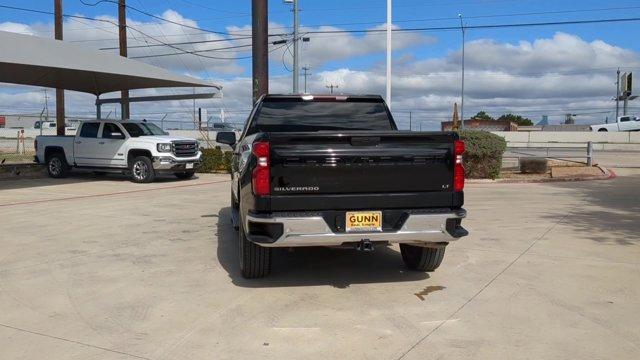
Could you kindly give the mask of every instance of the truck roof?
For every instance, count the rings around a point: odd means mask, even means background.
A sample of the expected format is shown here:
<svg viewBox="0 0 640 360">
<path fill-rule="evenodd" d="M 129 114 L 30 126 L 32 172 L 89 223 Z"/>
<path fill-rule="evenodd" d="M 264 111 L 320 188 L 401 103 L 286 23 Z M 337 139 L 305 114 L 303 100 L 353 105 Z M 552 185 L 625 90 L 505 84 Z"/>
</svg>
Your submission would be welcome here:
<svg viewBox="0 0 640 360">
<path fill-rule="evenodd" d="M 305 100 L 322 99 L 339 99 L 344 100 L 349 99 L 377 101 L 384 101 L 381 95 L 369 94 L 267 94 L 262 98 L 263 100 L 276 99 L 301 99 Z"/>
<path fill-rule="evenodd" d="M 129 119 L 125 120 L 117 119 L 87 119 L 79 121 L 82 123 L 87 122 L 107 122 L 128 123 L 139 123 L 152 122 L 152 120 L 133 120 Z"/>
</svg>

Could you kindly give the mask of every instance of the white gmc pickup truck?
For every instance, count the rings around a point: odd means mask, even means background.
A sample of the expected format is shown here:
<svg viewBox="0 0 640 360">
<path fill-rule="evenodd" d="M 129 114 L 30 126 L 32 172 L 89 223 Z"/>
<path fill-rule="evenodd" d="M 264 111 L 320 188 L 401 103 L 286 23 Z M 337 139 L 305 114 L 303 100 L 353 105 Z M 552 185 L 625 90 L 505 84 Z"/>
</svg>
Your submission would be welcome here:
<svg viewBox="0 0 640 360">
<path fill-rule="evenodd" d="M 196 165 L 201 162 L 202 155 L 198 142 L 194 139 L 171 136 L 154 124 L 146 121 L 114 121 L 98 120 L 82 122 L 75 136 L 37 136 L 34 143 L 36 151 L 36 162 L 45 164 L 49 175 L 54 178 L 65 177 L 73 167 L 91 169 L 97 172 L 117 171 L 130 174 L 132 181 L 141 183 L 152 182 L 158 172 L 171 173 L 181 179 L 188 179 L 194 176 Z"/>
<path fill-rule="evenodd" d="M 616 123 L 605 124 L 591 125 L 590 127 L 591 131 L 598 132 L 612 132 L 635 131 L 640 131 L 640 119 L 635 116 L 622 116 L 618 118 Z"/>
</svg>

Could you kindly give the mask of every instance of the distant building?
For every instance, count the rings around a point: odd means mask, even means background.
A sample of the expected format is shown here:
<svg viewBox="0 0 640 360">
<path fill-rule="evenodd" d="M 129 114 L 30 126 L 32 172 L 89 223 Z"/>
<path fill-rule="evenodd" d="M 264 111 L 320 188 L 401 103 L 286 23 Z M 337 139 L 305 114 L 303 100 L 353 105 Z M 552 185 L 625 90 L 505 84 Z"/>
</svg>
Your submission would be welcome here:
<svg viewBox="0 0 640 360">
<path fill-rule="evenodd" d="M 535 125 L 537 126 L 544 126 L 549 125 L 548 117 L 547 115 L 543 115 L 542 118 L 542 120 Z"/>
<path fill-rule="evenodd" d="M 463 129 L 468 129 L 490 131 L 517 131 L 518 129 L 517 124 L 509 121 L 504 121 L 492 120 L 480 119 L 472 118 L 474 119 L 465 120 L 463 121 L 464 125 Z M 441 123 L 441 127 L 442 131 L 452 131 L 453 127 L 453 121 L 446 121 Z"/>
<path fill-rule="evenodd" d="M 36 122 L 41 120 L 40 116 L 32 115 L 1 115 L 4 119 L 3 126 L 0 126 L 8 129 L 12 128 L 17 129 L 26 129 L 33 128 Z M 55 115 L 52 119 L 52 121 L 55 121 Z"/>
<path fill-rule="evenodd" d="M 577 132 L 590 131 L 590 126 L 588 125 L 574 124 L 562 124 L 558 125 L 547 125 L 542 127 L 542 131 L 552 131 L 557 132 L 564 131 Z"/>
</svg>

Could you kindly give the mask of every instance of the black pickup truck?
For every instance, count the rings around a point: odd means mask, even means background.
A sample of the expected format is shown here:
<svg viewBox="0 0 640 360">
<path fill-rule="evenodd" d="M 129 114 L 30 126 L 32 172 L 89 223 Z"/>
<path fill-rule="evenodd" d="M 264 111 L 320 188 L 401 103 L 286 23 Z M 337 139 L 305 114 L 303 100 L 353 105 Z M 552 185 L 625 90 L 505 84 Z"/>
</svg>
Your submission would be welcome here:
<svg viewBox="0 0 640 360">
<path fill-rule="evenodd" d="M 433 271 L 441 264 L 447 244 L 469 234 L 460 224 L 466 213 L 463 207 L 464 169 L 462 165 L 463 143 L 454 132 L 419 132 L 399 131 L 387 106 L 381 96 L 266 95 L 256 103 L 238 141 L 234 132 L 218 132 L 216 141 L 233 147 L 231 201 L 234 223 L 238 229 L 240 265 L 243 276 L 253 278 L 267 276 L 271 266 L 271 247 L 327 246 L 344 247 L 371 252 L 375 246 L 399 243 L 403 261 L 410 270 Z"/>
</svg>

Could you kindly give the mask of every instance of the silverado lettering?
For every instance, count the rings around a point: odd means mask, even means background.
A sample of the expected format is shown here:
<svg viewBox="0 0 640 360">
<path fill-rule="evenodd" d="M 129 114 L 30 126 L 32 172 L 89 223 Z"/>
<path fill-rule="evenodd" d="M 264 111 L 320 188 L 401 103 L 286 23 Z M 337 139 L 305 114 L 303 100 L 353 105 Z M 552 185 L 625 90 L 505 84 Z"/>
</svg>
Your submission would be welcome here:
<svg viewBox="0 0 640 360">
<path fill-rule="evenodd" d="M 294 192 L 317 191 L 321 190 L 316 186 L 306 186 L 304 187 L 274 187 L 274 191 L 289 192 Z"/>
</svg>

